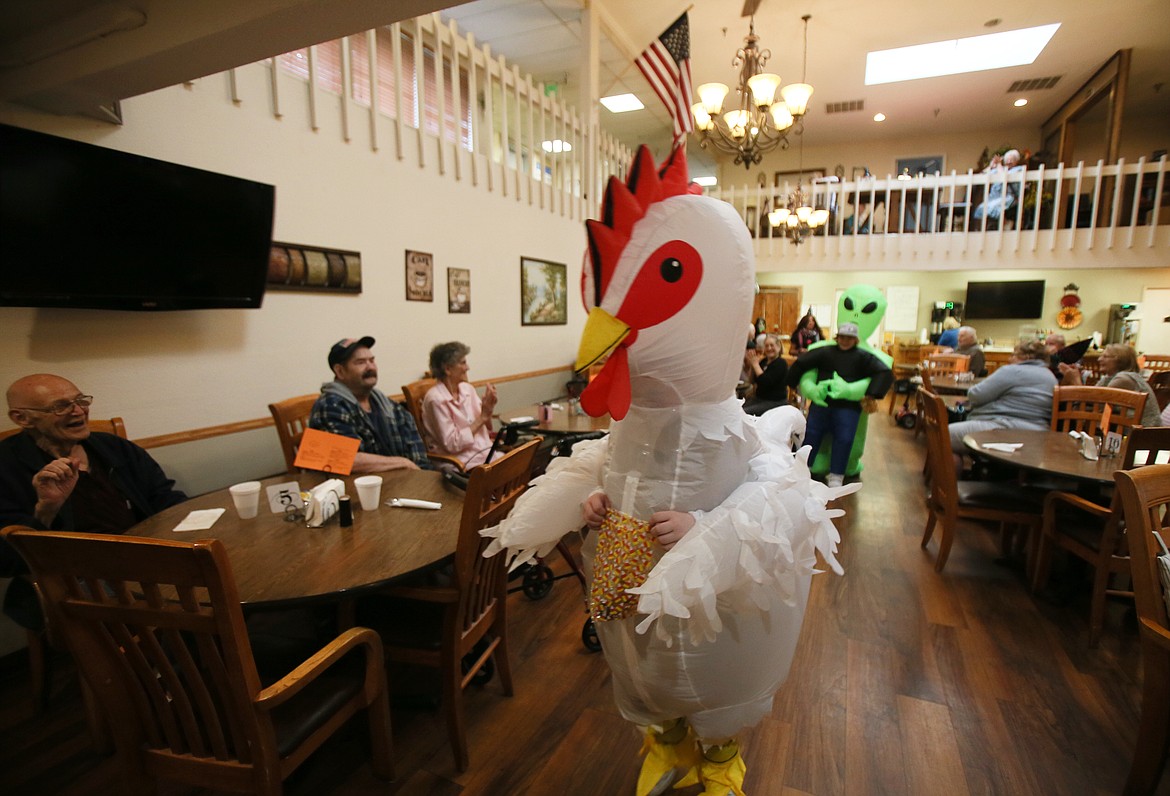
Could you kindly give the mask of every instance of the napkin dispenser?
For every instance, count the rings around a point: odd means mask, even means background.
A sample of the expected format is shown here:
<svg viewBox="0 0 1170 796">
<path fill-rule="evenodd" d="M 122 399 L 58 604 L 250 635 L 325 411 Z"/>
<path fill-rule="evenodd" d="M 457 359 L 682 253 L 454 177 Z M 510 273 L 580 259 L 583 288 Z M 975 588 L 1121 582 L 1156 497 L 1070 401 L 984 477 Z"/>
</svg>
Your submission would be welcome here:
<svg viewBox="0 0 1170 796">
<path fill-rule="evenodd" d="M 339 479 L 330 479 L 310 489 L 306 503 L 306 525 L 311 528 L 321 527 L 339 511 L 339 499 L 345 492 L 345 486 L 343 481 Z"/>
</svg>

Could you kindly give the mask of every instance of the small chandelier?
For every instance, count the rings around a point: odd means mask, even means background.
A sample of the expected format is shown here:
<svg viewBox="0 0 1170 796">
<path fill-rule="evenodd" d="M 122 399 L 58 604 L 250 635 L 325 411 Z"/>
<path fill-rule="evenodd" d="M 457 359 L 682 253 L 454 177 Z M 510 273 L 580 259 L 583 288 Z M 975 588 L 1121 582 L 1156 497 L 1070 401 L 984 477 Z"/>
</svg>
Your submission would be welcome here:
<svg viewBox="0 0 1170 796">
<path fill-rule="evenodd" d="M 794 245 L 799 245 L 810 234 L 827 222 L 830 215 L 829 210 L 822 208 L 814 209 L 798 183 L 797 189 L 787 197 L 787 206 L 768 212 L 769 222 L 773 228 L 782 228 L 781 236 L 787 236 Z"/>
<path fill-rule="evenodd" d="M 730 89 L 723 83 L 708 83 L 700 85 L 697 90 L 701 101 L 692 106 L 701 148 L 709 145 L 719 153 L 734 156 L 734 163 L 743 165 L 749 170 L 762 160 L 763 155 L 777 148 L 788 148 L 788 132 L 801 133 L 813 87 L 805 82 L 790 84 L 779 90 L 783 101 L 777 101 L 776 93 L 781 83 L 780 76 L 762 71 L 771 55 L 769 49 L 759 50 L 752 14 L 744 47 L 740 48 L 732 62 L 732 67 L 741 67 L 738 88 L 738 107 L 724 112 L 723 103 Z M 802 16 L 804 24 L 804 64 L 802 68 L 802 82 L 807 68 L 807 27 L 811 14 Z"/>
</svg>

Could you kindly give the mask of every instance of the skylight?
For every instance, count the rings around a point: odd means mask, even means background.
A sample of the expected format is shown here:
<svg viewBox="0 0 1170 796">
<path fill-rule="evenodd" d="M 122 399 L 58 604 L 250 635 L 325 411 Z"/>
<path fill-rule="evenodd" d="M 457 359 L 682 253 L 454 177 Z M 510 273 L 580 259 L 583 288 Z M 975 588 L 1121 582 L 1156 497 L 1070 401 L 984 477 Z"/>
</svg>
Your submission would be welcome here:
<svg viewBox="0 0 1170 796">
<path fill-rule="evenodd" d="M 706 187 L 710 187 L 717 184 L 717 178 L 714 176 L 698 176 L 693 178 L 693 183 Z"/>
<path fill-rule="evenodd" d="M 1033 63 L 1059 28 L 1060 22 L 1042 26 L 867 53 L 865 85 L 873 85 L 946 75 L 988 70 Z"/>
<path fill-rule="evenodd" d="M 626 94 L 614 95 L 607 97 L 601 98 L 600 101 L 607 109 L 614 113 L 620 113 L 643 109 L 645 106 L 633 93 L 627 93 Z"/>
</svg>

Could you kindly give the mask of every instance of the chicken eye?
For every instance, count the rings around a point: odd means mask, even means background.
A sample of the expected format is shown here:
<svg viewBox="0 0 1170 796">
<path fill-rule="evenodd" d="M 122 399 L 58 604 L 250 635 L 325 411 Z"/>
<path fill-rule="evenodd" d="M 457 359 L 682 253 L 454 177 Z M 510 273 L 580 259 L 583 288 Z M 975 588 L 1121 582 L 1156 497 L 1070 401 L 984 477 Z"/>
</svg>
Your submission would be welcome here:
<svg viewBox="0 0 1170 796">
<path fill-rule="evenodd" d="M 851 298 L 847 296 L 845 297 L 843 302 L 845 309 L 851 311 L 855 308 Z"/>
<path fill-rule="evenodd" d="M 681 263 L 678 259 L 672 258 L 668 258 L 663 260 L 660 266 L 660 273 L 663 279 L 669 283 L 673 283 L 682 278 L 683 272 L 683 268 Z"/>
<path fill-rule="evenodd" d="M 867 304 L 862 310 L 863 313 L 868 314 L 873 312 L 877 309 L 877 305 L 876 301 Z"/>
</svg>

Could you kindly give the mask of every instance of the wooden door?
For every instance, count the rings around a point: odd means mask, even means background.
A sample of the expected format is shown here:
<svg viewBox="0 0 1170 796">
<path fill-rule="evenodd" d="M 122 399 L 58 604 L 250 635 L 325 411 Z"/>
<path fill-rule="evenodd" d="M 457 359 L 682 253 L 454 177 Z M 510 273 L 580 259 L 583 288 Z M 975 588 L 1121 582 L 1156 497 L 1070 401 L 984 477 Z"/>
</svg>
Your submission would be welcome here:
<svg viewBox="0 0 1170 796">
<path fill-rule="evenodd" d="M 801 287 L 762 286 L 756 296 L 751 321 L 763 317 L 765 321 L 765 332 L 772 334 L 789 335 L 795 327 L 798 320 L 803 315 Z"/>
</svg>

